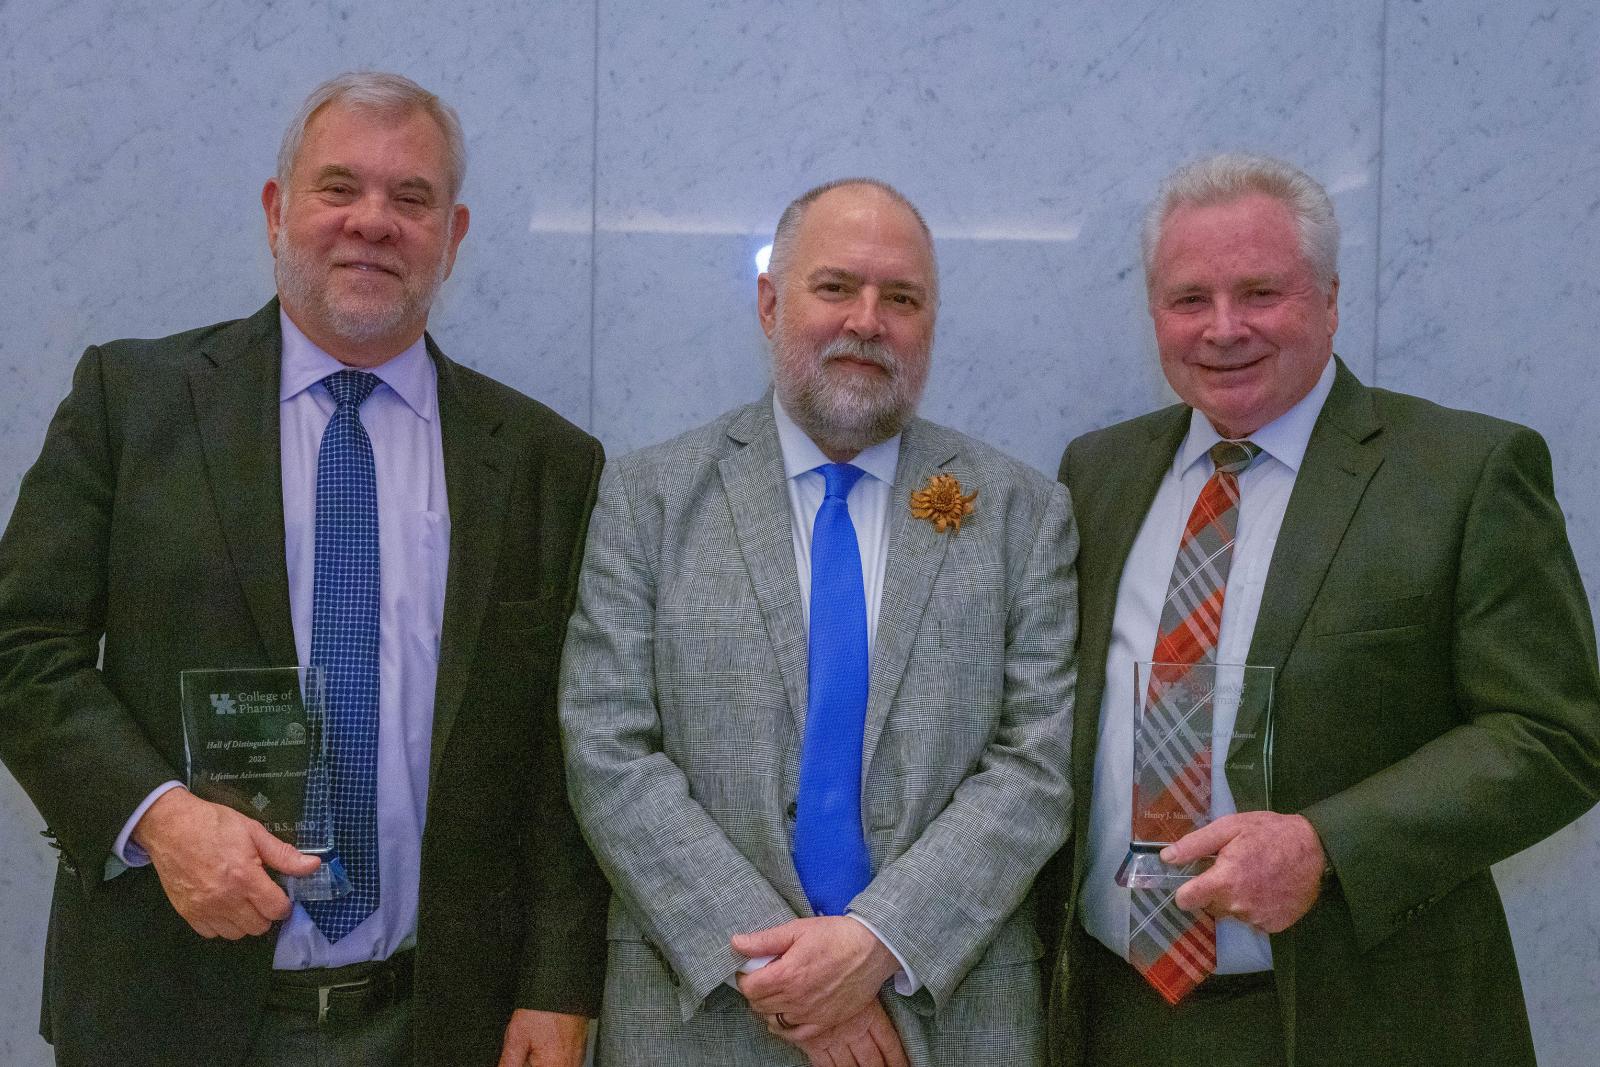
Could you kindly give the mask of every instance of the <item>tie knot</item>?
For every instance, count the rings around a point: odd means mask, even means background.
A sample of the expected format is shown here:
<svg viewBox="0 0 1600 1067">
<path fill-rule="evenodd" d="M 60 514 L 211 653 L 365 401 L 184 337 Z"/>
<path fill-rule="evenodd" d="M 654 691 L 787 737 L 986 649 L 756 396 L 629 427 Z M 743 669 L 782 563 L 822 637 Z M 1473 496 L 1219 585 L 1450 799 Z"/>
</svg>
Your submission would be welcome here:
<svg viewBox="0 0 1600 1067">
<path fill-rule="evenodd" d="M 379 378 L 370 372 L 355 370 L 340 370 L 321 380 L 340 408 L 352 403 L 357 409 L 371 394 L 379 382 Z"/>
<path fill-rule="evenodd" d="M 1245 470 L 1263 450 L 1251 441 L 1232 441 L 1224 440 L 1218 442 L 1209 449 L 1209 454 L 1217 471 L 1236 475 Z"/>
<path fill-rule="evenodd" d="M 846 463 L 829 463 L 816 468 L 825 478 L 825 499 L 845 499 L 855 484 L 866 473 L 862 469 Z"/>
</svg>

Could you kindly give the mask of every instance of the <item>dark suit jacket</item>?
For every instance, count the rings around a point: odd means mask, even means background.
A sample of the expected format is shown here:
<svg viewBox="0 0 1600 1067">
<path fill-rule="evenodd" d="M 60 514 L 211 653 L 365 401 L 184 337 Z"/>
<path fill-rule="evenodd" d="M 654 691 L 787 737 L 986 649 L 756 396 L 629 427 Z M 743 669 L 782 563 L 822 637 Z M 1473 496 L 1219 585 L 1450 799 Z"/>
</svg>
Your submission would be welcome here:
<svg viewBox="0 0 1600 1067">
<path fill-rule="evenodd" d="M 1297 1065 L 1534 1063 L 1518 972 L 1489 865 L 1541 839 L 1591 806 L 1600 794 L 1600 693 L 1593 624 L 1553 490 L 1549 455 L 1540 436 L 1523 427 L 1361 385 L 1341 362 L 1294 487 L 1270 567 L 1248 662 L 1275 667 L 1275 808 L 1304 814 L 1318 829 L 1338 879 L 1301 921 L 1271 941 L 1290 1062 Z M 1090 797 L 1105 663 L 1118 585 L 1132 541 L 1189 425 L 1190 409 L 1179 405 L 1079 438 L 1067 448 L 1060 475 L 1072 493 L 1082 537 L 1079 571 L 1083 621 L 1073 758 L 1075 794 Z M 1084 991 L 1075 974 L 1085 938 L 1076 911 L 1088 824 L 1087 804 L 1078 806 L 1071 866 L 1059 862 L 1047 883 L 1051 921 L 1063 929 L 1052 993 L 1053 1052 L 1057 1064 L 1077 1064 Z"/>
<path fill-rule="evenodd" d="M 48 937 L 42 1030 L 64 1064 L 238 1063 L 261 1009 L 275 937 L 206 942 L 175 913 L 149 866 L 104 881 L 104 865 L 123 823 L 152 788 L 184 771 L 177 682 L 183 668 L 295 665 L 285 560 L 278 427 L 280 330 L 276 300 L 252 317 L 154 341 L 124 341 L 88 349 L 21 491 L 0 551 L 0 754 L 39 808 L 62 851 Z M 418 1063 L 458 1065 L 495 1063 L 505 1023 L 514 1005 L 595 1014 L 602 972 L 607 891 L 567 808 L 555 713 L 555 674 L 603 454 L 598 443 L 539 404 L 445 358 L 429 340 L 437 371 L 451 535 L 422 860 L 415 980 Z"/>
</svg>

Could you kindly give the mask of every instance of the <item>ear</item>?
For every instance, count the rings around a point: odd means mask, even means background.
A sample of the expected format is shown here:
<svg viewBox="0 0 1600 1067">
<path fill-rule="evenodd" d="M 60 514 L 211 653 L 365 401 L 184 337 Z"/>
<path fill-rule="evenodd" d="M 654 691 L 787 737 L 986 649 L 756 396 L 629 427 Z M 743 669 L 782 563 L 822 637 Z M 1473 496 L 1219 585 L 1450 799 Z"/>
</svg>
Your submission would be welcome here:
<svg viewBox="0 0 1600 1067">
<path fill-rule="evenodd" d="M 762 328 L 767 338 L 771 337 L 776 325 L 777 291 L 776 286 L 769 273 L 763 272 L 758 277 L 758 312 Z"/>
<path fill-rule="evenodd" d="M 263 186 L 261 198 L 266 220 L 269 248 L 276 257 L 277 238 L 280 227 L 282 190 L 275 178 L 269 178 Z"/>
<path fill-rule="evenodd" d="M 468 231 L 470 223 L 470 213 L 466 205 L 458 203 L 453 206 L 451 216 L 451 229 L 445 275 L 448 277 L 453 268 L 459 246 Z"/>
<path fill-rule="evenodd" d="M 1328 297 L 1329 335 L 1330 341 L 1337 329 L 1338 325 L 1338 312 L 1337 299 L 1339 287 L 1339 279 L 1336 274 L 1330 284 Z"/>
</svg>

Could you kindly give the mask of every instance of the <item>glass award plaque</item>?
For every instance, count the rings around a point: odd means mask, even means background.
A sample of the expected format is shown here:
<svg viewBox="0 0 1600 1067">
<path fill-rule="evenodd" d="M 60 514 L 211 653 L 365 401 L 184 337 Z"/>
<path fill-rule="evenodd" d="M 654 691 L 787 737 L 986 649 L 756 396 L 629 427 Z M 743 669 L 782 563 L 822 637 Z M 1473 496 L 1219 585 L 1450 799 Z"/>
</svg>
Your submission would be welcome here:
<svg viewBox="0 0 1600 1067">
<path fill-rule="evenodd" d="M 1134 742 L 1133 805 L 1129 852 L 1116 876 L 1117 885 L 1132 888 L 1171 887 L 1206 871 L 1213 861 L 1209 856 L 1178 866 L 1162 863 L 1158 854 L 1168 845 L 1214 819 L 1213 786 L 1222 785 L 1232 794 L 1236 810 L 1270 810 L 1273 668 L 1238 664 L 1138 662 L 1134 663 Z M 1223 774 L 1219 782 L 1212 772 L 1220 758 Z"/>
<path fill-rule="evenodd" d="M 275 875 L 293 900 L 328 900 L 349 892 L 349 881 L 334 855 L 325 728 L 325 675 L 322 667 L 286 667 L 180 671 L 181 712 L 188 765 L 188 789 L 200 798 L 232 808 L 262 823 L 272 833 L 304 853 L 325 859 L 315 873 L 302 877 Z"/>
</svg>

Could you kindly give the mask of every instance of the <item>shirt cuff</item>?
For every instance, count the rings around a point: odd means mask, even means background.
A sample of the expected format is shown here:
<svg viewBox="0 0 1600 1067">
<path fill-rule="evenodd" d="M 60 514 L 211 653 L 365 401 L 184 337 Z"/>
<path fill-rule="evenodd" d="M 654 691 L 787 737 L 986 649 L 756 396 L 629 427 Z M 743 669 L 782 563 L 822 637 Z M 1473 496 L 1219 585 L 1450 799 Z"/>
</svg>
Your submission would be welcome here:
<svg viewBox="0 0 1600 1067">
<path fill-rule="evenodd" d="M 897 994 L 908 997 L 914 995 L 921 987 L 909 965 L 892 943 L 885 938 L 871 923 L 852 912 L 845 912 L 848 917 L 860 923 L 890 951 L 901 968 L 894 976 L 894 987 Z"/>
<path fill-rule="evenodd" d="M 149 855 L 131 837 L 133 830 L 154 802 L 172 789 L 183 786 L 181 782 L 173 780 L 156 787 L 132 813 L 114 843 L 112 857 L 107 860 L 107 879 L 114 877 L 126 869 L 145 866 L 150 863 Z M 118 865 L 114 872 L 113 865 Z"/>
<path fill-rule="evenodd" d="M 737 980 L 739 975 L 752 973 L 764 967 L 778 957 L 770 956 L 765 956 L 749 958 L 739 965 L 733 975 L 725 980 L 727 985 L 739 992 Z"/>
</svg>

